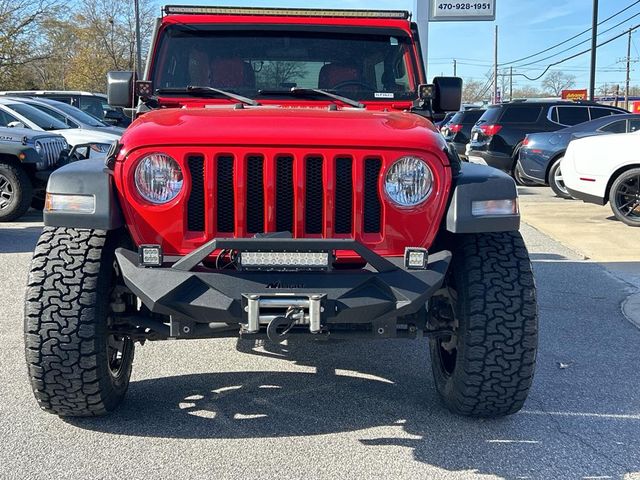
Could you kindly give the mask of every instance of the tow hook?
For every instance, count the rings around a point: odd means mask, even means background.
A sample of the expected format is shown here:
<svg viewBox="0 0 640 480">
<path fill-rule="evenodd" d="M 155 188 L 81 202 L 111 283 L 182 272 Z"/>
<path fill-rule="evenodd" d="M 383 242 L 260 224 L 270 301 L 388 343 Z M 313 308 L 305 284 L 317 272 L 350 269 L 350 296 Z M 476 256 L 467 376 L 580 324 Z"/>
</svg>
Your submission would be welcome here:
<svg viewBox="0 0 640 480">
<path fill-rule="evenodd" d="M 299 321 L 304 319 L 305 313 L 303 309 L 301 308 L 290 307 L 284 316 L 279 316 L 270 321 L 267 327 L 267 336 L 273 343 L 280 343 L 288 338 L 291 328 Z"/>
</svg>

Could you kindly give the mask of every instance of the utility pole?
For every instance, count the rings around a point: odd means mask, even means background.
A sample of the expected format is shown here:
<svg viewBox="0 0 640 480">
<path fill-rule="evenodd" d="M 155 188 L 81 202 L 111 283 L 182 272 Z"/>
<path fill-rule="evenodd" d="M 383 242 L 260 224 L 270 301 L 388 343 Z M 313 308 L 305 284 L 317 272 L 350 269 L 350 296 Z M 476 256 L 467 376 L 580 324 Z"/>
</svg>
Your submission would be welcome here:
<svg viewBox="0 0 640 480">
<path fill-rule="evenodd" d="M 455 59 L 453 59 L 453 76 L 456 77 L 457 75 L 457 60 Z"/>
<path fill-rule="evenodd" d="M 615 97 L 615 102 L 614 106 L 617 107 L 618 107 L 619 102 L 620 86 L 619 84 L 616 84 Z"/>
<path fill-rule="evenodd" d="M 510 70 L 510 91 L 509 100 L 512 101 L 513 99 L 513 68 L 511 65 Z"/>
<path fill-rule="evenodd" d="M 596 62 L 597 38 L 598 16 L 598 0 L 593 0 L 593 13 L 592 28 L 591 51 L 590 81 L 589 94 L 589 100 L 593 102 L 595 95 L 595 88 L 596 66 Z"/>
<path fill-rule="evenodd" d="M 136 71 L 138 78 L 142 78 L 142 59 L 141 46 L 140 19 L 139 4 L 139 0 L 134 0 L 135 27 L 136 53 Z"/>
<path fill-rule="evenodd" d="M 497 103 L 498 95 L 498 25 L 495 26 L 494 50 L 494 74 L 493 78 L 494 82 L 493 89 L 493 104 Z"/>
<path fill-rule="evenodd" d="M 632 29 L 629 29 L 628 36 L 628 43 L 626 63 L 626 74 L 625 97 L 625 110 L 628 110 L 629 104 L 629 98 L 630 78 L 631 56 L 632 31 Z"/>
<path fill-rule="evenodd" d="M 420 41 L 420 47 L 425 77 L 425 82 L 428 76 L 428 51 L 429 29 L 429 12 L 431 8 L 431 0 L 414 0 L 414 9 L 418 26 Z"/>
</svg>

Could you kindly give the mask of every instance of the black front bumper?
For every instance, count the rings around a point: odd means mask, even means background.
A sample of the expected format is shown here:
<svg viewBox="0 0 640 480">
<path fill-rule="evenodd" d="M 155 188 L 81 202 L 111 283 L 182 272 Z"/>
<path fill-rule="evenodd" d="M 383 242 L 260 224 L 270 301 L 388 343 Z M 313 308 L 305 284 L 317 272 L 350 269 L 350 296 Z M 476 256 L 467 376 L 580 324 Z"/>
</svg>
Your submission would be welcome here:
<svg viewBox="0 0 640 480">
<path fill-rule="evenodd" d="M 426 305 L 430 297 L 442 286 L 451 258 L 451 253 L 446 250 L 429 256 L 428 270 L 409 270 L 404 268 L 402 258 L 391 260 L 381 257 L 361 244 L 351 240 L 279 239 L 256 238 L 252 239 L 216 239 L 170 265 L 157 268 L 139 267 L 138 253 L 124 249 L 116 250 L 116 258 L 126 285 L 156 317 L 162 317 L 166 330 L 160 333 L 172 337 L 198 337 L 220 336 L 212 333 L 223 331 L 225 336 L 233 336 L 245 331 L 248 320 L 248 299 L 321 298 L 321 328 L 323 333 L 338 331 L 367 332 L 376 337 L 415 336 L 426 328 Z M 364 269 L 317 271 L 258 271 L 218 270 L 206 268 L 201 262 L 218 249 L 273 251 L 321 251 L 350 250 L 360 255 L 369 264 Z M 154 328 L 152 321 L 137 318 L 137 326 Z"/>
</svg>

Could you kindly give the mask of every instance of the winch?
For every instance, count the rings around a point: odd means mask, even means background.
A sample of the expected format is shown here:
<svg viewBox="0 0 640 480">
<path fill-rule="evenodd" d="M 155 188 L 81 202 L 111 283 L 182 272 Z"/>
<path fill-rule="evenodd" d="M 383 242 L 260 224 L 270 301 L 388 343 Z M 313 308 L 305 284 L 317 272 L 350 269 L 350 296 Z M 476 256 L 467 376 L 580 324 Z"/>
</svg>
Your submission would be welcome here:
<svg viewBox="0 0 640 480">
<path fill-rule="evenodd" d="M 267 325 L 267 334 L 272 341 L 282 341 L 294 325 L 308 325 L 310 333 L 315 334 L 320 333 L 322 329 L 321 322 L 321 315 L 324 310 L 322 302 L 325 295 L 320 294 L 304 295 L 284 294 L 268 295 L 244 294 L 243 296 L 246 300 L 246 305 L 244 309 L 246 313 L 246 323 L 242 324 L 241 330 L 242 334 L 254 334 L 259 332 L 262 325 Z"/>
</svg>

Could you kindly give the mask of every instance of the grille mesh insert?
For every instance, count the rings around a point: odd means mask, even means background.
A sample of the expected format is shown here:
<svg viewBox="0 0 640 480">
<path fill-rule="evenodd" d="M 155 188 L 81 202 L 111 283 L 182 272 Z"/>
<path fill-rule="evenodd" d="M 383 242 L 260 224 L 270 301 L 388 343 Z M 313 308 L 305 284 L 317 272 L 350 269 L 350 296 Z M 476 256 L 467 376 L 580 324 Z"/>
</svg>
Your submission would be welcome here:
<svg viewBox="0 0 640 480">
<path fill-rule="evenodd" d="M 352 158 L 336 158 L 336 179 L 335 202 L 335 233 L 340 234 L 346 234 L 351 232 L 352 228 L 353 192 L 352 163 Z"/>
<path fill-rule="evenodd" d="M 188 156 L 187 161 L 191 179 L 191 189 L 188 200 L 187 219 L 188 230 L 193 231 L 204 231 L 205 226 L 204 183 L 204 157 L 200 156 Z"/>
<path fill-rule="evenodd" d="M 281 156 L 276 159 L 276 196 L 275 200 L 276 206 L 276 231 L 285 232 L 293 232 L 294 200 L 293 165 L 293 157 L 287 156 Z"/>
<path fill-rule="evenodd" d="M 234 232 L 235 220 L 235 210 L 234 185 L 233 181 L 234 173 L 234 158 L 230 156 L 219 156 L 217 159 L 217 193 L 216 198 L 217 220 L 217 230 L 220 232 Z"/>
<path fill-rule="evenodd" d="M 378 180 L 381 168 L 381 160 L 378 158 L 370 158 L 365 160 L 364 197 L 363 227 L 364 233 L 376 233 L 380 232 L 381 226 L 381 202 L 378 187 Z"/>
<path fill-rule="evenodd" d="M 322 233 L 323 221 L 324 190 L 322 170 L 324 160 L 320 157 L 308 157 L 306 160 L 306 183 L 305 206 L 305 232 L 311 234 L 318 234 Z"/>
<path fill-rule="evenodd" d="M 247 231 L 251 233 L 259 233 L 264 232 L 264 186 L 263 157 L 259 156 L 250 156 L 247 160 L 247 199 L 246 203 L 247 211 Z"/>
</svg>

